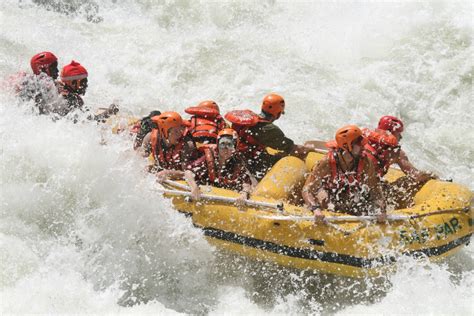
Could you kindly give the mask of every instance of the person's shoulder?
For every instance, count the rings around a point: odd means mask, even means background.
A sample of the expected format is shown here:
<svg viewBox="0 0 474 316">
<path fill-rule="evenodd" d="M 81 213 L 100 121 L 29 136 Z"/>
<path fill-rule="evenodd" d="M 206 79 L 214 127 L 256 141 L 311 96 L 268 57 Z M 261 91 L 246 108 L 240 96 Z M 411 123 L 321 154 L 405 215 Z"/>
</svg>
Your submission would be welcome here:
<svg viewBox="0 0 474 316">
<path fill-rule="evenodd" d="M 364 165 L 369 166 L 373 166 L 373 162 L 372 159 L 370 159 L 368 155 L 364 155 L 361 159 L 363 160 L 364 164 Z"/>
<path fill-rule="evenodd" d="M 143 139 L 143 141 L 144 143 L 148 141 L 148 142 L 151 141 L 152 133 L 152 131 L 147 132 L 144 136 Z"/>
<path fill-rule="evenodd" d="M 397 151 L 395 156 L 396 156 L 397 159 L 403 159 L 408 160 L 408 157 L 405 151 L 400 147 Z"/>
<path fill-rule="evenodd" d="M 373 172 L 371 171 L 375 172 L 376 168 L 376 166 L 374 162 L 368 155 L 364 155 L 361 159 L 362 159 L 364 164 L 364 168 L 363 168 L 367 173 L 368 171 Z"/>
<path fill-rule="evenodd" d="M 60 95 L 66 98 L 67 97 L 71 96 L 72 94 L 65 86 L 61 81 L 58 81 L 56 85 L 57 85 L 58 91 Z"/>
<path fill-rule="evenodd" d="M 264 128 L 272 128 L 277 127 L 273 122 L 267 121 L 260 121 L 254 126 Z"/>
<path fill-rule="evenodd" d="M 270 122 L 260 122 L 262 123 L 258 123 L 257 126 L 258 127 L 260 131 L 262 131 L 266 133 L 279 134 L 284 135 L 283 131 L 276 125 L 274 123 Z"/>
<path fill-rule="evenodd" d="M 32 81 L 36 80 L 36 75 L 32 74 L 33 73 L 20 72 L 16 74 L 15 74 L 10 77 L 11 80 L 19 81 L 23 82 Z"/>
</svg>

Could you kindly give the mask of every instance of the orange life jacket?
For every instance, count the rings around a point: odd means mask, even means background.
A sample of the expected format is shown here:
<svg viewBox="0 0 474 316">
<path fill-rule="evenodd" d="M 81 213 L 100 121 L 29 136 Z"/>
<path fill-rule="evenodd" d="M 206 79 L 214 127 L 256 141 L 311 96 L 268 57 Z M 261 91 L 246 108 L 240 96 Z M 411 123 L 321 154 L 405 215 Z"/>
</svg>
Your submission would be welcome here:
<svg viewBox="0 0 474 316">
<path fill-rule="evenodd" d="M 232 123 L 232 128 L 237 132 L 239 136 L 239 140 L 238 151 L 250 156 L 255 156 L 262 152 L 266 152 L 266 146 L 262 144 L 251 134 L 250 129 L 251 128 L 259 123 L 269 123 L 271 122 L 262 118 L 251 110 L 235 110 L 226 114 L 225 118 Z"/>
<path fill-rule="evenodd" d="M 183 170 L 183 166 L 182 153 L 184 146 L 184 141 L 180 141 L 177 145 L 166 147 L 162 139 L 158 129 L 153 129 L 151 136 L 151 145 L 153 156 L 156 162 L 158 162 L 159 166 L 164 169 Z"/>
<path fill-rule="evenodd" d="M 214 144 L 217 140 L 218 132 L 226 127 L 226 123 L 220 115 L 213 120 L 211 120 L 195 116 L 191 117 L 190 121 L 191 125 L 189 128 L 189 131 L 192 137 L 198 139 L 198 140 L 202 139 L 211 140 Z"/>
<path fill-rule="evenodd" d="M 363 136 L 367 139 L 369 143 L 377 144 L 385 146 L 389 146 L 394 147 L 398 146 L 398 140 L 394 135 L 364 128 L 362 130 Z"/>
<path fill-rule="evenodd" d="M 367 129 L 363 129 L 362 131 L 368 142 L 364 147 L 367 157 L 373 161 L 379 175 L 380 176 L 384 176 L 388 172 L 391 162 L 391 158 L 393 151 L 399 149 L 398 139 L 393 135 L 371 130 Z"/>
<path fill-rule="evenodd" d="M 210 108 L 196 107 L 192 107 L 185 109 L 185 112 L 193 115 L 190 120 L 190 123 L 188 128 L 188 132 L 191 136 L 199 141 L 208 141 L 212 143 L 216 143 L 217 141 L 218 132 L 226 127 L 226 123 L 218 111 Z"/>
</svg>

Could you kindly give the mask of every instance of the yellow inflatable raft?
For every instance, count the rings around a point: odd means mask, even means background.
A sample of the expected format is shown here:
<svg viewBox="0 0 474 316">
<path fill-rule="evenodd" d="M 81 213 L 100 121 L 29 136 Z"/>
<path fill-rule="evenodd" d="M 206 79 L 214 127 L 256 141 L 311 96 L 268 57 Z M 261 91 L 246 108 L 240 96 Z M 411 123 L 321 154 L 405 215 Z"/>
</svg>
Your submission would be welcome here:
<svg viewBox="0 0 474 316">
<path fill-rule="evenodd" d="M 287 157 L 279 161 L 259 184 L 251 198 L 251 202 L 240 210 L 231 201 L 239 195 L 235 192 L 213 187 L 203 187 L 202 192 L 209 196 L 206 201 L 195 203 L 180 194 L 187 195 L 183 191 L 167 190 L 167 196 L 171 197 L 176 210 L 192 215 L 193 223 L 202 230 L 211 243 L 246 256 L 271 261 L 285 266 L 303 269 L 315 269 L 321 272 L 353 277 L 359 277 L 378 274 L 393 266 L 394 262 L 402 255 L 437 259 L 448 256 L 461 249 L 463 245 L 469 243 L 473 231 L 472 192 L 465 187 L 454 183 L 431 180 L 419 191 L 415 198 L 415 204 L 412 208 L 396 210 L 390 213 L 390 221 L 384 224 L 338 213 L 324 212 L 329 221 L 315 224 L 310 211 L 289 203 L 291 192 L 299 189 L 309 168 L 323 156 L 320 154 L 311 154 L 305 162 L 293 157 Z M 391 170 L 388 176 L 392 180 L 400 176 L 401 171 Z"/>
</svg>

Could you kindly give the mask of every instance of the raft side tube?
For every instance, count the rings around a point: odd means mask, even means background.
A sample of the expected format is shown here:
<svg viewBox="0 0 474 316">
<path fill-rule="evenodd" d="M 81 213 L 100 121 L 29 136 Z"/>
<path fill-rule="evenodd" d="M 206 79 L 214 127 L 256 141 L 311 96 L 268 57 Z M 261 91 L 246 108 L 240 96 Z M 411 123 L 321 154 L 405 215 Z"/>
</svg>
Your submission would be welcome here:
<svg viewBox="0 0 474 316">
<path fill-rule="evenodd" d="M 289 197 L 290 193 L 304 181 L 306 172 L 306 167 L 304 162 L 296 157 L 288 156 L 279 160 L 260 182 L 255 189 L 251 198 L 262 197 L 269 199 L 280 200 L 280 201 L 285 200 Z"/>
</svg>

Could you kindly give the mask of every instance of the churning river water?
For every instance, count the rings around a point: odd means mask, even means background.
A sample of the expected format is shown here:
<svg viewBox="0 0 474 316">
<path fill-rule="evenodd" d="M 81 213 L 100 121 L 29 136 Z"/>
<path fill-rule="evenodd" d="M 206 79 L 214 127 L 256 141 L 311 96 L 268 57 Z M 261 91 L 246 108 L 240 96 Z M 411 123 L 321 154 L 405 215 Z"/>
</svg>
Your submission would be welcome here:
<svg viewBox="0 0 474 316">
<path fill-rule="evenodd" d="M 154 109 L 179 111 L 204 99 L 215 99 L 224 111 L 241 108 L 258 110 L 262 97 L 269 92 L 281 93 L 287 101 L 287 113 L 276 123 L 299 144 L 310 139 L 330 139 L 337 128 L 348 122 L 373 127 L 382 114 L 401 116 L 407 126 L 402 144 L 411 159 L 420 169 L 426 169 L 474 189 L 474 119 L 472 87 L 473 65 L 473 7 L 471 2 L 417 2 L 387 3 L 242 1 L 114 1 L 4 0 L 0 2 L 0 79 L 29 69 L 29 60 L 35 53 L 46 50 L 56 53 L 61 67 L 74 59 L 84 65 L 89 71 L 89 88 L 84 101 L 93 108 L 118 102 L 124 112 L 143 115 Z M 473 314 L 474 252 L 472 244 L 442 263 L 419 262 L 407 258 L 398 264 L 397 272 L 382 278 L 357 280 L 289 269 L 230 254 L 210 246 L 189 219 L 172 210 L 171 204 L 154 191 L 154 178 L 142 171 L 146 163 L 134 154 L 127 136 L 113 136 L 92 123 L 52 122 L 49 118 L 33 115 L 30 104 L 22 104 L 4 88 L 0 93 L 0 313 L 79 313 L 174 314 L 319 314 L 384 313 Z M 99 145 L 105 133 L 107 146 Z"/>
</svg>

